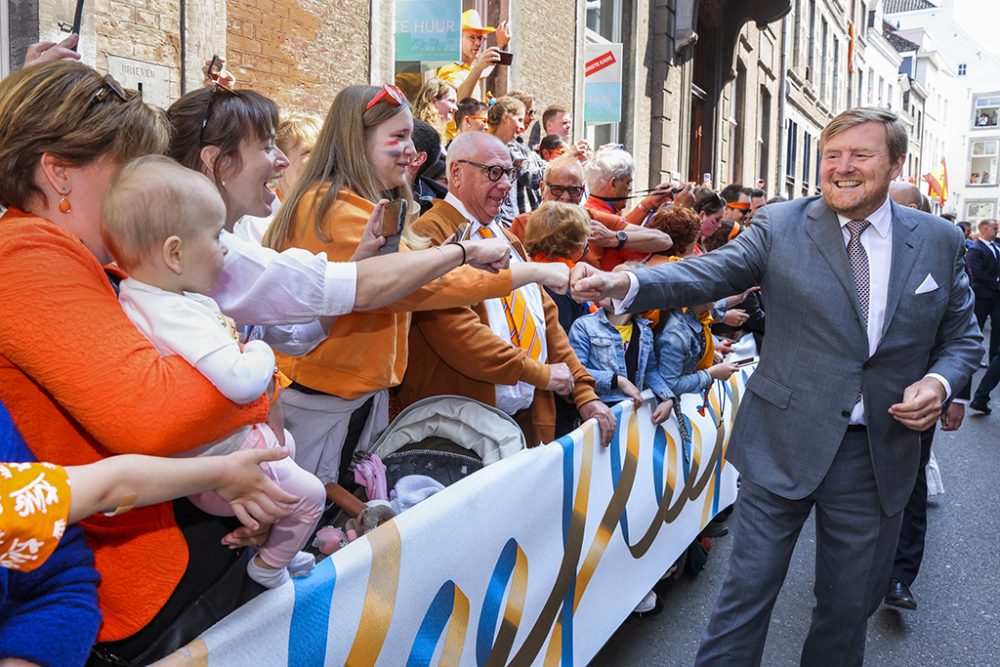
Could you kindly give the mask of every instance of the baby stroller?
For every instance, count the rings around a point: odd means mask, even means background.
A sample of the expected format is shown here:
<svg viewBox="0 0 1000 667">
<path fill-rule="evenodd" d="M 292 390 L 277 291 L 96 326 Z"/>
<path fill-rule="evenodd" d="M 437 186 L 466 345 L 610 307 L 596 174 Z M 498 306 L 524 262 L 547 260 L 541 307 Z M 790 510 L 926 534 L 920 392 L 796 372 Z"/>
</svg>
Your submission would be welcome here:
<svg viewBox="0 0 1000 667">
<path fill-rule="evenodd" d="M 421 400 L 405 408 L 376 440 L 369 451 L 354 451 L 351 468 L 365 467 L 378 460 L 384 465 L 385 489 L 392 497 L 392 504 L 369 498 L 364 485 L 352 494 L 335 500 L 340 509 L 332 518 L 332 525 L 319 531 L 313 545 L 326 554 L 339 547 L 329 541 L 344 543 L 355 536 L 368 532 L 406 508 L 488 465 L 515 454 L 527 447 L 524 435 L 517 423 L 505 413 L 472 399 L 451 395 L 442 395 Z"/>
</svg>

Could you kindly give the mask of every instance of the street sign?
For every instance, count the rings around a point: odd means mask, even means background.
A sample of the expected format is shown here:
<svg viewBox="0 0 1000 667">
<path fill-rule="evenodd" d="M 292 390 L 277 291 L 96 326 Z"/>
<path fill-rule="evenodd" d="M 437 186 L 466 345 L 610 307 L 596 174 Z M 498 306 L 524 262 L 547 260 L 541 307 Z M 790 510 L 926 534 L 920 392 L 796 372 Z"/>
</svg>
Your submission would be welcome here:
<svg viewBox="0 0 1000 667">
<path fill-rule="evenodd" d="M 125 88 L 141 91 L 143 101 L 165 109 L 171 104 L 169 79 L 170 70 L 165 66 L 117 56 L 109 55 L 107 62 L 108 72 L 113 77 Z"/>
<path fill-rule="evenodd" d="M 400 61 L 444 62 L 458 62 L 461 58 L 461 24 L 462 0 L 396 0 L 395 27 L 395 60 Z"/>
<path fill-rule="evenodd" d="M 585 44 L 584 123 L 593 124 L 616 123 L 621 121 L 622 85 L 622 43 L 609 44 Z"/>
</svg>

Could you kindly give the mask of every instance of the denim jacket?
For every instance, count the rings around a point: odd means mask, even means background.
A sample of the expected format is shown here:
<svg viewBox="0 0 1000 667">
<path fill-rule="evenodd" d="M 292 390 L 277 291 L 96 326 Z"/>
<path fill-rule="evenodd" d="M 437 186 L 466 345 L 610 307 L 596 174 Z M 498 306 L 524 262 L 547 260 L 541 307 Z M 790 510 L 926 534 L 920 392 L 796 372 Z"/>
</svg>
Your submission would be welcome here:
<svg viewBox="0 0 1000 667">
<path fill-rule="evenodd" d="M 655 341 L 655 347 L 659 374 L 674 396 L 700 391 L 711 386 L 713 380 L 706 370 L 694 370 L 704 353 L 704 339 L 703 326 L 691 309 L 685 312 L 679 309 L 670 311 L 663 329 Z"/>
<path fill-rule="evenodd" d="M 627 377 L 625 353 L 618 330 L 609 322 L 603 308 L 595 313 L 583 316 L 574 321 L 569 333 L 569 342 L 581 363 L 595 380 L 597 392 L 601 400 L 607 403 L 615 403 L 627 398 L 619 388 L 610 385 L 613 373 Z M 635 385 L 640 391 L 648 387 L 662 400 L 673 396 L 659 374 L 653 350 L 653 336 L 649 320 L 634 316 L 633 321 L 636 325 L 631 343 L 636 344 L 638 335 L 639 350 Z"/>
</svg>

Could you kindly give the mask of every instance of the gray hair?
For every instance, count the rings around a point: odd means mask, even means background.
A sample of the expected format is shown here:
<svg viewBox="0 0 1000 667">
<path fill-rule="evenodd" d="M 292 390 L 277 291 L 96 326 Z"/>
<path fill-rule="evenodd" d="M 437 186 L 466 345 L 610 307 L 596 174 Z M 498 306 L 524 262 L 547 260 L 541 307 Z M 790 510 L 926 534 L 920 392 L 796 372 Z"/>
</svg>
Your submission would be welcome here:
<svg viewBox="0 0 1000 667">
<path fill-rule="evenodd" d="M 632 175 L 634 171 L 634 161 L 631 155 L 623 149 L 611 148 L 598 151 L 592 159 L 588 161 L 585 170 L 585 174 L 588 186 L 593 191 L 600 191 L 604 189 L 612 178 L 623 179 Z"/>
</svg>

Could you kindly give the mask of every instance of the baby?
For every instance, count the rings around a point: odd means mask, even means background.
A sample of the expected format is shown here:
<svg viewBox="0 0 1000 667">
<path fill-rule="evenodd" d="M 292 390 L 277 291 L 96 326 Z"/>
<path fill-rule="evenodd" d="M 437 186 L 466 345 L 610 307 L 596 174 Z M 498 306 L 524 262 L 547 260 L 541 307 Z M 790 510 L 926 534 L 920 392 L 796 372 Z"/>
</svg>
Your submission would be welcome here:
<svg viewBox="0 0 1000 667">
<path fill-rule="evenodd" d="M 199 293 L 212 289 L 223 270 L 225 251 L 218 238 L 225 219 L 225 205 L 217 190 L 206 177 L 162 156 L 146 156 L 128 163 L 115 174 L 102 206 L 102 238 L 121 269 L 131 276 L 120 283 L 119 301 L 127 315 L 163 355 L 179 354 L 201 372 L 224 396 L 237 403 L 253 402 L 265 392 L 275 376 L 275 356 L 266 342 L 269 328 L 253 327 L 253 331 L 265 338 L 241 345 L 235 323 L 221 312 L 214 300 Z M 313 556 L 300 551 L 320 518 L 325 502 L 325 489 L 319 480 L 288 458 L 263 464 L 265 471 L 282 489 L 298 498 L 289 515 L 274 524 L 268 537 L 248 566 L 248 576 L 269 589 L 287 582 L 290 576 L 308 575 L 315 563 Z M 279 440 L 268 424 L 259 424 L 239 430 L 228 437 L 177 456 L 219 455 L 242 449 L 279 447 Z M 277 337 L 303 348 L 325 337 L 325 327 L 315 324 L 278 328 Z M 214 515 L 232 516 L 231 506 L 212 491 L 189 498 L 201 509 Z M 292 448 L 291 436 L 284 431 L 285 442 Z"/>
</svg>

